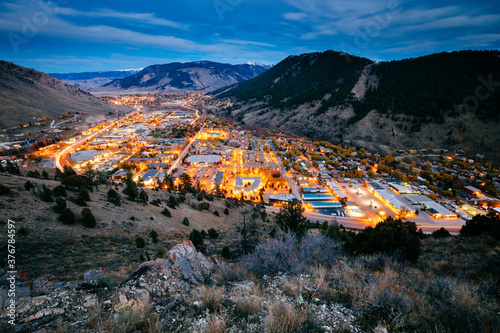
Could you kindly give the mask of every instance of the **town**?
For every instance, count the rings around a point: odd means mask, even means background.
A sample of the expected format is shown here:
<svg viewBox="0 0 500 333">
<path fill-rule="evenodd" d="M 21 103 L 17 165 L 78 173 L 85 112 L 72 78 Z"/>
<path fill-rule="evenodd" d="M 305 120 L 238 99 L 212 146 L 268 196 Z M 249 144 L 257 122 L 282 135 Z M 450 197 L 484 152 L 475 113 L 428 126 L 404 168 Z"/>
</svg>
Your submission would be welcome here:
<svg viewBox="0 0 500 333">
<path fill-rule="evenodd" d="M 264 203 L 269 212 L 277 212 L 282 204 L 295 199 L 300 201 L 310 221 L 340 223 L 346 227 L 361 228 L 372 226 L 389 216 L 411 220 L 428 233 L 443 227 L 456 233 L 466 221 L 476 214 L 485 214 L 489 211 L 500 213 L 498 194 L 499 171 L 488 162 L 482 163 L 482 156 L 478 155 L 473 159 L 464 156 L 463 152 L 437 149 L 407 150 L 395 150 L 392 155 L 381 156 L 361 148 L 336 145 L 329 142 L 315 142 L 305 139 L 268 131 L 263 134 L 257 129 L 238 124 L 216 115 L 211 111 L 228 105 L 201 93 L 163 93 L 105 98 L 109 103 L 134 106 L 137 110 L 118 119 L 97 122 L 78 135 L 40 148 L 32 155 L 42 167 L 64 168 L 69 167 L 82 174 L 89 170 L 108 177 L 116 182 L 122 182 L 130 172 L 134 180 L 145 187 L 167 189 L 171 187 L 179 188 L 182 178 L 188 177 L 197 189 L 241 200 Z M 25 164 L 21 158 L 18 163 Z"/>
</svg>

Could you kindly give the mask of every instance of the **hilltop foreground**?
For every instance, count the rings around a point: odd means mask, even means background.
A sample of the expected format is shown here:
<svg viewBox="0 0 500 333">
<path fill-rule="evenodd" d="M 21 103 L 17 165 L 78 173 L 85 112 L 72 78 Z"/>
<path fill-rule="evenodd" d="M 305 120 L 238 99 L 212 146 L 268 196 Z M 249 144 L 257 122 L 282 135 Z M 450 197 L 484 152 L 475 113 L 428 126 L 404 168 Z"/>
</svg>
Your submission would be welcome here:
<svg viewBox="0 0 500 333">
<path fill-rule="evenodd" d="M 2 306 L 0 328 L 1 332 L 95 332 L 393 332 L 397 331 L 440 332 L 499 332 L 499 240 L 486 233 L 475 237 L 470 229 L 468 236 L 450 236 L 445 232 L 436 233 L 431 237 L 412 238 L 415 231 L 409 232 L 417 258 L 404 259 L 410 248 L 405 247 L 367 256 L 362 247 L 352 249 L 352 238 L 365 237 L 367 244 L 373 240 L 367 232 L 350 233 L 335 225 L 328 227 L 311 224 L 302 240 L 291 234 L 273 231 L 267 217 L 249 212 L 260 212 L 248 204 L 222 200 L 199 194 L 146 190 L 148 201 L 121 200 L 119 205 L 106 194 L 111 188 L 122 194 L 123 187 L 102 185 L 89 191 L 72 189 L 67 176 L 64 181 L 66 197 L 60 183 L 47 174 L 39 178 L 1 174 L 2 244 L 6 244 L 7 219 L 16 219 L 18 269 L 22 268 L 16 276 L 16 315 L 11 326 L 7 301 L 10 274 L 4 274 L 1 280 Z M 54 205 L 54 196 L 56 208 L 65 197 L 67 208 L 75 212 L 82 210 L 82 217 L 71 223 L 57 216 Z M 204 242 L 193 236 L 193 229 L 217 228 L 217 236 L 209 230 Z M 96 223 L 92 225 L 83 213 L 89 207 Z M 252 222 L 253 228 L 241 223 L 245 216 Z M 181 222 L 183 217 L 189 217 L 188 226 Z M 6 248 L 2 247 L 2 258 L 6 258 Z M 389 244 L 392 238 L 386 233 L 385 240 Z M 251 243 L 248 254 L 243 250 Z"/>
</svg>

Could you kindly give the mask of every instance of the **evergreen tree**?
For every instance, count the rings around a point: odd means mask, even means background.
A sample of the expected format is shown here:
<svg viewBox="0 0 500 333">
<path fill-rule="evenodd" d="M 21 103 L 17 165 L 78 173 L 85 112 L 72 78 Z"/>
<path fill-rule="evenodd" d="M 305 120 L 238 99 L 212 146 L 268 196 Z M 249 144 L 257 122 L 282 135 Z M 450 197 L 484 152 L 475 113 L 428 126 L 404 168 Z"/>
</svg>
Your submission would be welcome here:
<svg viewBox="0 0 500 333">
<path fill-rule="evenodd" d="M 304 210 L 300 201 L 296 199 L 294 199 L 285 204 L 275 216 L 275 221 L 278 227 L 285 232 L 293 233 L 300 239 L 306 234 L 307 230 L 307 218 L 302 215 Z"/>
<path fill-rule="evenodd" d="M 89 228 L 94 228 L 96 225 L 96 221 L 94 216 L 89 208 L 83 208 L 81 212 L 82 219 L 81 220 L 81 224 L 86 227 Z"/>
<path fill-rule="evenodd" d="M 202 252 L 204 249 L 204 243 L 203 238 L 201 234 L 198 230 L 194 229 L 190 232 L 189 239 L 193 244 L 196 247 L 197 251 Z"/>
<path fill-rule="evenodd" d="M 53 202 L 53 195 L 52 190 L 51 190 L 47 187 L 44 185 L 42 185 L 42 192 L 40 196 L 40 199 L 45 202 Z"/>
<path fill-rule="evenodd" d="M 54 211 L 57 213 L 61 214 L 67 206 L 67 204 L 65 200 L 60 197 L 57 197 L 55 201 L 56 202 L 56 206 L 54 206 Z"/>
<path fill-rule="evenodd" d="M 139 193 L 137 188 L 137 184 L 132 180 L 133 176 L 132 172 L 128 171 L 126 177 L 125 182 L 125 186 L 126 186 L 123 192 L 127 196 L 129 200 L 134 201 L 138 198 Z"/>
<path fill-rule="evenodd" d="M 62 212 L 60 216 L 59 215 L 59 220 L 64 224 L 74 224 L 75 222 L 75 217 L 73 213 L 69 208 L 65 208 Z"/>
<path fill-rule="evenodd" d="M 119 194 L 113 189 L 110 189 L 107 194 L 108 201 L 116 205 L 117 206 L 119 206 L 121 202 L 121 198 Z"/>
</svg>

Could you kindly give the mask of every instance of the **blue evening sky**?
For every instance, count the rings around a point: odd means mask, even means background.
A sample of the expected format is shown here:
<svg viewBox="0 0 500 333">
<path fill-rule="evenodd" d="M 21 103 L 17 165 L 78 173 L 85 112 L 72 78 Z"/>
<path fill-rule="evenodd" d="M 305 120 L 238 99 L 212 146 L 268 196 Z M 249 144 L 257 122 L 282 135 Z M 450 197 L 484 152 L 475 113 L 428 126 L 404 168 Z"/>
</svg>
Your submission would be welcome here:
<svg viewBox="0 0 500 333">
<path fill-rule="evenodd" d="M 236 64 L 252 61 L 273 65 L 289 55 L 328 50 L 342 51 L 376 60 L 391 60 L 418 56 L 437 52 L 470 49 L 500 49 L 500 1 L 395 0 L 190 0 L 137 1 L 55 0 L 13 0 L 0 2 L 0 59 L 47 72 L 77 72 L 139 68 L 154 64 L 181 61 L 209 60 Z"/>
</svg>

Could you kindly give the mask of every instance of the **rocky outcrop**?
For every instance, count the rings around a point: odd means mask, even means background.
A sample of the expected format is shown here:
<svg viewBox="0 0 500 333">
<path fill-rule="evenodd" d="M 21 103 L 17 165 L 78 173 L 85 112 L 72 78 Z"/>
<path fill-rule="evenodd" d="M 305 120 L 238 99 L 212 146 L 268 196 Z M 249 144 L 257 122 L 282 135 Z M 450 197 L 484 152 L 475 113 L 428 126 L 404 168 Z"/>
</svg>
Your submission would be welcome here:
<svg viewBox="0 0 500 333">
<path fill-rule="evenodd" d="M 165 299 L 176 298 L 178 303 L 183 303 L 184 296 L 188 295 L 193 286 L 201 283 L 210 278 L 215 271 L 227 264 L 220 258 L 213 258 L 205 256 L 197 251 L 191 241 L 183 241 L 171 249 L 164 258 L 142 263 L 130 277 L 116 289 L 110 288 L 109 276 L 104 268 L 93 269 L 85 273 L 82 281 L 69 282 L 64 284 L 56 281 L 50 276 L 43 276 L 31 281 L 17 281 L 18 288 L 29 289 L 29 292 L 22 292 L 16 299 L 17 318 L 15 327 L 9 324 L 8 310 L 4 303 L 0 317 L 0 332 L 29 332 L 39 330 L 43 328 L 55 328 L 59 320 L 68 323 L 71 331 L 84 331 L 95 310 L 102 314 L 110 313 L 130 304 L 149 304 L 152 300 L 152 294 L 160 304 Z M 7 295 L 5 285 L 0 288 L 2 298 Z M 158 311 L 166 308 L 154 303 Z"/>
</svg>

